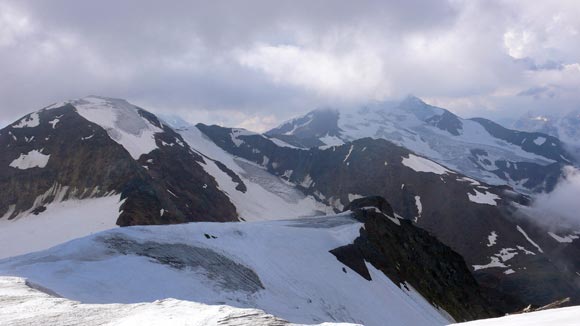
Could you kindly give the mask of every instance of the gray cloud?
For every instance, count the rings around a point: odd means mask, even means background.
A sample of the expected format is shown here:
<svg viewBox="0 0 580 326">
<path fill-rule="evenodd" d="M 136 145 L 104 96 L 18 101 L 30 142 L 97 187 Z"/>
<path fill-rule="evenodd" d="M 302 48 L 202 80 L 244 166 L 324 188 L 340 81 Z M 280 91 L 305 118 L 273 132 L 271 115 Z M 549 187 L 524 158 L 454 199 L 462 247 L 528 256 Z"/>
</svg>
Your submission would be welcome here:
<svg viewBox="0 0 580 326">
<path fill-rule="evenodd" d="M 522 91 L 517 94 L 519 96 L 531 96 L 537 99 L 539 99 L 545 96 L 552 98 L 555 96 L 555 92 L 550 89 L 552 88 L 545 86 L 541 87 L 533 87 Z"/>
<path fill-rule="evenodd" d="M 580 228 L 580 216 L 578 213 L 580 209 L 580 204 L 578 201 L 577 196 L 580 191 L 580 171 L 571 167 L 567 168 L 565 176 L 551 193 L 547 194 L 541 194 L 534 199 L 533 208 L 530 212 L 530 216 L 534 217 L 539 224 L 545 226 L 552 231 L 557 231 L 571 228 L 576 229 Z"/>
<path fill-rule="evenodd" d="M 580 55 L 580 41 L 574 31 L 580 29 L 574 3 L 564 0 L 546 3 L 523 1 L 432 1 L 179 1 L 163 2 L 150 0 L 96 1 L 55 0 L 51 1 L 6 0 L 0 3 L 0 84 L 0 121 L 11 121 L 28 112 L 60 100 L 94 94 L 124 98 L 155 111 L 180 114 L 192 121 L 214 122 L 260 129 L 318 106 L 397 98 L 412 93 L 464 115 L 504 116 L 520 114 L 520 107 L 547 105 L 556 110 L 567 110 L 579 101 L 580 70 L 575 66 Z M 540 89 L 553 84 L 554 96 L 535 100 L 533 96 L 521 96 L 524 90 Z"/>
</svg>

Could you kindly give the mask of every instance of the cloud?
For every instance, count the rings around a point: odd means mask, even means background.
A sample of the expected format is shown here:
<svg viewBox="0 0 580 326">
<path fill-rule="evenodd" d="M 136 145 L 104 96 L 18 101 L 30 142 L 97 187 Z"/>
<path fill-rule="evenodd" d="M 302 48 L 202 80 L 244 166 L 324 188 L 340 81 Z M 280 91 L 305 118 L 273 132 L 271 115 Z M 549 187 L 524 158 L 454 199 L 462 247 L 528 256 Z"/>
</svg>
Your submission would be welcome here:
<svg viewBox="0 0 580 326">
<path fill-rule="evenodd" d="M 568 166 L 565 170 L 565 176 L 551 193 L 538 195 L 535 199 L 532 205 L 533 210 L 530 212 L 541 225 L 547 226 L 550 230 L 555 231 L 563 229 L 580 228 L 580 203 L 578 200 L 578 195 L 580 192 L 580 170 Z"/>
<path fill-rule="evenodd" d="M 520 92 L 516 95 L 521 96 L 531 96 L 537 99 L 542 98 L 540 97 L 546 96 L 551 98 L 555 96 L 555 93 L 550 89 L 552 88 L 547 87 L 543 86 L 545 87 L 533 87 Z"/>
<path fill-rule="evenodd" d="M 545 107 L 561 111 L 568 110 L 580 101 L 580 83 L 576 66 L 580 57 L 580 8 L 575 1 L 563 0 L 545 2 L 489 0 L 332 1 L 328 0 L 280 2 L 262 0 L 240 1 L 194 1 L 178 0 L 167 3 L 152 0 L 94 1 L 55 0 L 51 1 L 5 0 L 0 5 L 0 99 L 0 121 L 9 121 L 53 102 L 93 94 L 126 98 L 143 106 L 164 113 L 177 113 L 193 118 L 197 116 L 239 125 L 259 116 L 260 125 L 283 120 L 320 106 L 400 98 L 411 93 L 441 104 L 450 104 L 449 108 L 462 115 L 504 116 L 521 114 L 523 110 Z M 550 87 L 555 96 L 518 96 L 522 91 Z"/>
</svg>

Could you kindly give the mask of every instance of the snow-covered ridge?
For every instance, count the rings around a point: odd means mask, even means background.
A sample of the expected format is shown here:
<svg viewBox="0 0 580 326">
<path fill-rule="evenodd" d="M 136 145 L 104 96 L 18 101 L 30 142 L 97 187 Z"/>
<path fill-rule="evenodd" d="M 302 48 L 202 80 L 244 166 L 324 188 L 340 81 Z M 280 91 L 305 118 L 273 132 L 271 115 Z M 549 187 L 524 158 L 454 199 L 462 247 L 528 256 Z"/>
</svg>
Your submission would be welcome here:
<svg viewBox="0 0 580 326">
<path fill-rule="evenodd" d="M 18 277 L 0 277 L 0 305 L 3 309 L 0 313 L 0 324 L 21 325 L 81 325 L 178 325 L 201 326 L 234 326 L 245 325 L 268 326 L 298 326 L 298 324 L 292 324 L 256 309 L 242 309 L 230 306 L 220 305 L 209 305 L 188 301 L 172 299 L 166 299 L 148 303 L 122 304 L 85 304 L 53 296 L 42 291 L 49 291 Z M 323 323 L 324 326 L 347 325 L 335 323 Z"/>
<path fill-rule="evenodd" d="M 49 109 L 69 104 L 73 105 L 76 109 L 78 113 L 86 119 L 104 128 L 112 139 L 123 146 L 131 155 L 134 159 L 138 159 L 142 154 L 148 153 L 157 148 L 156 142 L 154 137 L 155 133 L 164 132 L 160 128 L 152 124 L 146 119 L 141 116 L 138 111 L 140 109 L 124 100 L 94 96 L 89 96 L 83 98 L 60 103 L 54 105 L 45 109 Z"/>
<path fill-rule="evenodd" d="M 387 319 L 394 324 L 421 325 L 444 325 L 449 322 L 444 313 L 433 307 L 411 288 L 401 288 L 370 264 L 365 264 L 373 280 L 368 281 L 338 261 L 330 250 L 351 243 L 359 234 L 362 224 L 345 214 L 335 216 L 285 221 L 234 223 L 197 223 L 167 226 L 133 227 L 111 230 L 64 244 L 45 251 L 0 261 L 0 275 L 11 275 L 23 277 L 66 298 L 87 303 L 137 303 L 174 298 L 208 304 L 260 309 L 277 317 L 297 323 L 344 322 L 382 326 Z M 155 279 L 164 282 L 150 282 Z"/>
</svg>

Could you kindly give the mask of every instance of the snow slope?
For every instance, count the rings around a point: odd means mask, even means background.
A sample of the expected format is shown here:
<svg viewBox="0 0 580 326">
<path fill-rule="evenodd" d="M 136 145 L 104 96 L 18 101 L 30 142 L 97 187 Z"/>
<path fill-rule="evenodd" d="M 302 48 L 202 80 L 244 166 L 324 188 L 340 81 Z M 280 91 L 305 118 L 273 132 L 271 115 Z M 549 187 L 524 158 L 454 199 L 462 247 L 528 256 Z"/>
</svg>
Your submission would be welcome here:
<svg viewBox="0 0 580 326">
<path fill-rule="evenodd" d="M 573 306 L 575 307 L 570 307 L 540 311 L 522 314 L 512 315 L 504 317 L 479 320 L 458 324 L 455 325 L 468 326 L 536 326 L 547 325 L 570 326 L 575 326 L 579 324 L 580 306 Z"/>
<path fill-rule="evenodd" d="M 131 104 L 124 100 L 93 96 L 89 96 L 81 99 L 69 101 L 76 109 L 78 113 L 86 119 L 103 127 L 112 139 L 123 146 L 131 155 L 134 159 L 138 159 L 142 154 L 146 154 L 157 148 L 154 136 L 155 133 L 163 132 L 161 129 L 153 125 L 139 114 L 139 108 Z"/>
<path fill-rule="evenodd" d="M 290 321 L 300 323 L 349 322 L 367 325 L 385 325 L 386 320 L 395 325 L 444 325 L 450 321 L 443 316 L 447 314 L 433 307 L 411 288 L 401 289 L 371 265 L 367 264 L 372 280 L 368 281 L 339 262 L 329 251 L 352 242 L 358 235 L 362 224 L 351 218 L 348 213 L 334 216 L 294 220 L 239 223 L 198 223 L 164 226 L 131 227 L 112 230 L 72 241 L 45 251 L 0 261 L 0 275 L 23 277 L 66 298 L 87 303 L 138 303 L 172 298 L 212 305 L 228 305 L 241 308 L 255 308 Z"/>
<path fill-rule="evenodd" d="M 0 218 L 0 238 L 2 242 L 0 249 L 0 258 L 9 257 L 46 249 L 61 243 L 115 227 L 121 202 L 119 196 L 109 196 L 111 197 L 94 198 L 52 203 L 46 206 L 46 211 L 36 215 L 31 212 L 24 213 L 11 220 Z"/>
<path fill-rule="evenodd" d="M 190 147 L 211 160 L 206 160 L 206 165 L 202 165 L 206 172 L 215 178 L 221 190 L 227 194 L 242 218 L 247 221 L 255 220 L 282 219 L 319 215 L 332 212 L 332 209 L 317 201 L 311 196 L 306 196 L 292 185 L 286 183 L 281 179 L 270 173 L 263 167 L 240 158 L 236 158 L 219 147 L 203 134 L 196 126 L 176 129 L 190 146 Z M 247 187 L 247 191 L 245 193 L 235 189 L 237 185 L 227 174 L 220 169 L 214 161 L 219 161 L 239 176 Z"/>
<path fill-rule="evenodd" d="M 161 300 L 150 303 L 124 304 L 85 304 L 53 296 L 47 293 L 42 292 L 43 288 L 35 288 L 34 284 L 28 283 L 24 279 L 12 277 L 0 277 L 0 324 L 7 325 L 99 325 L 150 325 L 229 326 L 251 325 L 262 326 L 289 326 L 294 325 L 256 309 L 242 309 L 221 305 L 208 305 L 192 302 L 170 299 Z M 324 326 L 340 325 L 335 323 L 325 323 Z"/>
</svg>

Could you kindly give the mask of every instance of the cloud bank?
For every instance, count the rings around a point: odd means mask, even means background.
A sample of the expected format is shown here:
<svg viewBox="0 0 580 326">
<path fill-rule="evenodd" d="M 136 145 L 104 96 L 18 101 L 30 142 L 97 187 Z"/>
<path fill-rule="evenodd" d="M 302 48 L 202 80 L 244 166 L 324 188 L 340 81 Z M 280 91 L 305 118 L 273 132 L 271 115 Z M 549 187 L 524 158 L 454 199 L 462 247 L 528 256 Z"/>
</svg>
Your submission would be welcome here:
<svg viewBox="0 0 580 326">
<path fill-rule="evenodd" d="M 542 194 L 536 197 L 533 203 L 531 214 L 537 217 L 536 220 L 542 225 L 547 226 L 550 230 L 555 231 L 562 229 L 575 229 L 580 231 L 580 202 L 577 197 L 580 193 L 580 170 L 568 166 L 565 171 L 565 176 L 551 193 L 547 194 Z"/>
<path fill-rule="evenodd" d="M 131 0 L 124 1 L 24 0 L 5 0 L 0 3 L 0 96 L 0 121 L 9 122 L 28 112 L 57 101 L 93 94 L 125 98 L 148 109 L 167 114 L 180 114 L 190 121 L 243 126 L 261 131 L 290 117 L 323 105 L 364 103 L 369 101 L 397 99 L 411 93 L 465 116 L 516 117 L 530 110 L 565 111 L 578 108 L 580 91 L 580 4 L 574 0 L 536 1 L 517 0 L 333 1 L 177 1 Z"/>
</svg>

